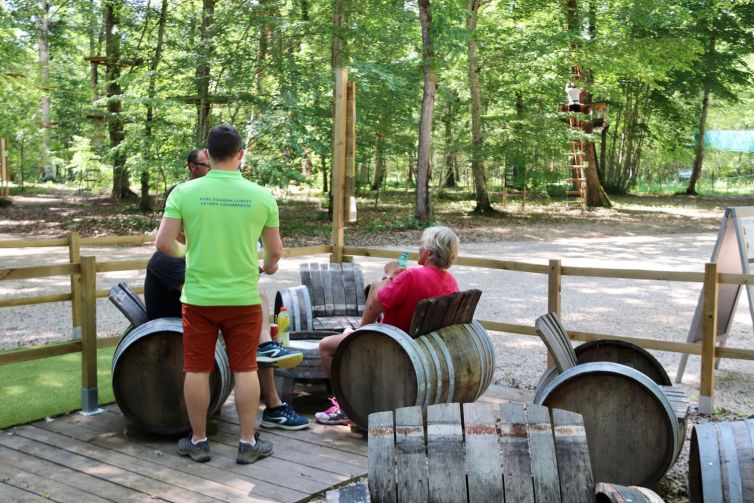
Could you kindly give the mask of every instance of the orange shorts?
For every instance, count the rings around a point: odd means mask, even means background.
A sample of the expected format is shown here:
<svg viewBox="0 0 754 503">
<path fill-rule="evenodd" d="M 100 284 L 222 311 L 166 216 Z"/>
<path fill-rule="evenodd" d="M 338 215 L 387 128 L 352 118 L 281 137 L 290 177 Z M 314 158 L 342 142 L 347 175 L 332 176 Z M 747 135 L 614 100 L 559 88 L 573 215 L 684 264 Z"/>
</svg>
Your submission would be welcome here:
<svg viewBox="0 0 754 503">
<path fill-rule="evenodd" d="M 184 372 L 211 372 L 215 366 L 215 349 L 218 331 L 222 332 L 230 367 L 233 372 L 245 372 L 257 370 L 256 354 L 262 327 L 262 305 L 238 306 L 200 306 L 183 304 L 182 310 L 183 318 L 183 336 Z"/>
</svg>

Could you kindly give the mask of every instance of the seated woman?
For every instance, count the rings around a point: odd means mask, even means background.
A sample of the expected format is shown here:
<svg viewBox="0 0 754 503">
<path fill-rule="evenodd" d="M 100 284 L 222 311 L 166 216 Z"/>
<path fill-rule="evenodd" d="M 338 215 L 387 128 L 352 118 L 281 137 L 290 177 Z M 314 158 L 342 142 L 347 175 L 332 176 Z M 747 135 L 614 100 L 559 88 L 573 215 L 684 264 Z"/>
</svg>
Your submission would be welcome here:
<svg viewBox="0 0 754 503">
<path fill-rule="evenodd" d="M 451 294 L 459 290 L 456 280 L 448 271 L 458 256 L 460 241 L 453 231 L 446 227 L 437 226 L 424 229 L 418 253 L 418 267 L 402 269 L 395 260 L 388 262 L 384 267 L 385 275 L 380 281 L 372 283 L 359 326 L 377 322 L 381 314 L 381 322 L 395 326 L 408 333 L 417 303 L 422 300 Z M 353 330 L 349 329 L 340 334 L 324 337 L 319 343 L 322 365 L 330 376 L 333 358 L 339 345 Z M 350 424 L 351 422 L 340 408 L 335 397 L 331 397 L 332 407 L 324 411 L 315 414 L 317 421 L 323 424 Z"/>
</svg>

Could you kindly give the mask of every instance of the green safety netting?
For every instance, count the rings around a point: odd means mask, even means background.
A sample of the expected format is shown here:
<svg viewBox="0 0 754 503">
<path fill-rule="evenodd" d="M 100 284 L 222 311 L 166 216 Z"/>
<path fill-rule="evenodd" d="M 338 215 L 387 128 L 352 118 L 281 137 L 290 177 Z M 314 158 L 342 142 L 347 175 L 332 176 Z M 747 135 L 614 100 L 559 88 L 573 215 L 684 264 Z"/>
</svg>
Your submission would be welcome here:
<svg viewBox="0 0 754 503">
<path fill-rule="evenodd" d="M 705 132 L 704 139 L 704 146 L 721 150 L 736 152 L 750 152 L 754 153 L 754 130 L 711 130 Z M 694 133 L 694 138 L 695 144 L 698 139 L 698 133 Z"/>
</svg>

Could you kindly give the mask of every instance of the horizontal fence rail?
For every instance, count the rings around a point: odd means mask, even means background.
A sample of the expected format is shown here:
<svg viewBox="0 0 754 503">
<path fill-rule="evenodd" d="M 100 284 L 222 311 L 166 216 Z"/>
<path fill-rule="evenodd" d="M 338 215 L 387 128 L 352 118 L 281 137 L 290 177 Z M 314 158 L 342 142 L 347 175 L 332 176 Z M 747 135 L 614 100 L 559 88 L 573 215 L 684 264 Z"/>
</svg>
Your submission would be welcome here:
<svg viewBox="0 0 754 503">
<path fill-rule="evenodd" d="M 71 277 L 71 292 L 53 295 L 23 296 L 0 299 L 0 308 L 71 301 L 74 327 L 89 326 L 84 332 L 96 332 L 96 308 L 93 304 L 95 299 L 107 297 L 110 290 L 95 290 L 96 278 L 87 276 L 105 272 L 145 270 L 148 259 L 137 259 L 97 262 L 93 257 L 80 257 L 80 246 L 138 245 L 153 242 L 154 234 L 132 236 L 80 238 L 77 233 L 71 233 L 68 238 L 0 241 L 0 248 L 46 247 L 65 246 L 69 248 L 70 263 L 41 266 L 0 269 L 0 281 L 40 278 L 65 275 Z M 548 265 L 461 255 L 455 264 L 464 266 L 547 275 L 548 285 L 548 311 L 560 313 L 560 280 L 561 276 L 703 283 L 713 287 L 714 294 L 705 296 L 705 303 L 717 303 L 717 285 L 722 284 L 754 285 L 754 274 L 718 274 L 713 264 L 707 264 L 704 273 L 695 272 L 562 266 L 559 260 L 551 260 Z M 575 331 L 567 332 L 572 340 L 587 341 L 602 339 L 616 339 L 633 343 L 647 349 L 697 355 L 702 355 L 701 395 L 710 398 L 714 381 L 712 359 L 720 357 L 754 361 L 754 350 L 719 346 L 716 340 L 716 323 L 707 323 L 703 341 L 698 343 L 685 343 L 626 336 Z M 114 347 L 120 337 L 96 338 L 96 333 L 82 334 L 83 339 L 37 347 L 17 349 L 0 352 L 0 365 L 82 351 L 82 368 L 88 369 L 84 388 L 96 387 L 96 367 L 88 360 L 97 356 L 92 348 Z M 488 320 L 479 320 L 484 327 L 493 331 L 535 336 L 534 327 Z M 363 247 L 342 247 L 342 255 L 395 259 L 395 251 Z M 282 256 L 291 258 L 333 253 L 333 245 L 286 248 Z M 419 256 L 413 252 L 408 256 L 415 261 Z M 144 288 L 138 287 L 134 291 L 141 294 Z M 82 320 L 82 313 L 93 319 Z M 89 284 L 87 288 L 81 289 L 83 283 Z M 90 271 L 81 278 L 85 269 Z"/>
</svg>

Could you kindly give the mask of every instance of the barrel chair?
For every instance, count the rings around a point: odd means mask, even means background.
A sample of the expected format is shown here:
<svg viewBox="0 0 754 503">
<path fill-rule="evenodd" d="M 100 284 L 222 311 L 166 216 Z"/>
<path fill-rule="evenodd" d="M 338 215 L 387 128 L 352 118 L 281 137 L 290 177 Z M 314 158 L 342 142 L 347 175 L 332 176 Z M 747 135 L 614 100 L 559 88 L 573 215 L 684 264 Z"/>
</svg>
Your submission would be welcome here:
<svg viewBox="0 0 754 503">
<path fill-rule="evenodd" d="M 109 299 L 123 314 L 130 324 L 124 332 L 115 349 L 112 362 L 112 386 L 116 402 L 126 418 L 142 432 L 164 435 L 177 435 L 187 433 L 190 428 L 183 395 L 183 381 L 182 320 L 178 318 L 163 318 L 147 321 L 145 302 L 125 283 L 120 283 L 109 290 Z M 223 342 L 219 338 L 215 350 L 215 367 L 210 376 L 210 393 L 209 416 L 218 413 L 232 390 L 233 380 Z"/>
<path fill-rule="evenodd" d="M 616 502 L 655 503 L 663 501 L 651 490 L 600 483 L 595 484 L 582 414 L 537 405 L 510 402 L 494 407 L 489 403 L 478 402 L 462 404 L 452 403 L 400 408 L 394 411 L 377 412 L 369 415 L 368 477 L 367 484 L 371 502 L 485 502 L 489 501 L 519 503 L 524 502 Z"/>
<path fill-rule="evenodd" d="M 491 383 L 495 368 L 495 351 L 488 333 L 472 316 L 482 292 L 478 290 L 470 290 L 441 297 L 423 300 L 417 304 L 409 333 L 387 324 L 370 324 L 356 330 L 340 344 L 333 359 L 331 380 L 334 392 L 340 406 L 351 420 L 361 427 L 366 429 L 369 414 L 378 411 L 393 410 L 402 407 L 454 402 L 466 403 L 473 402 L 483 394 Z"/>
<path fill-rule="evenodd" d="M 121 282 L 111 288 L 108 295 L 109 299 L 122 314 L 127 318 L 131 325 L 127 331 L 136 327 L 148 321 L 146 306 L 140 297 L 131 289 L 127 283 Z"/>
<path fill-rule="evenodd" d="M 274 305 L 274 312 L 276 316 L 284 305 L 287 309 L 290 317 L 289 334 L 289 344 L 291 349 L 302 352 L 304 356 L 300 364 L 290 369 L 275 369 L 275 381 L 281 400 L 292 404 L 295 384 L 299 382 L 320 382 L 329 387 L 329 377 L 321 363 L 318 343 L 323 337 L 341 332 L 347 328 L 357 327 L 364 309 L 366 294 L 362 271 L 360 265 L 353 263 L 306 263 L 300 265 L 301 286 L 281 289 L 277 292 Z"/>
<path fill-rule="evenodd" d="M 556 315 L 551 312 L 536 319 L 535 330 L 544 342 L 555 363 L 554 367 L 546 370 L 536 391 L 534 403 L 572 411 L 583 415 L 595 479 L 630 486 L 653 487 L 674 464 L 683 446 L 689 402 L 685 392 L 670 385 L 670 380 L 661 365 L 645 350 L 629 343 L 612 341 L 594 341 L 574 350 L 565 329 Z"/>
</svg>

